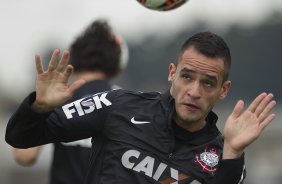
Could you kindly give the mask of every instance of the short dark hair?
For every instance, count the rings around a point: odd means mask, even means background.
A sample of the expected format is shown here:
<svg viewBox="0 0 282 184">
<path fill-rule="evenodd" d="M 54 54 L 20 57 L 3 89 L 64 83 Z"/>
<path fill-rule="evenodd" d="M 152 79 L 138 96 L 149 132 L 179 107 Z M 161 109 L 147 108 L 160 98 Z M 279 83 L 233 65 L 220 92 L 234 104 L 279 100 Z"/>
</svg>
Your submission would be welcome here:
<svg viewBox="0 0 282 184">
<path fill-rule="evenodd" d="M 179 56 L 182 56 L 185 51 L 186 50 L 191 47 L 193 47 L 200 53 L 207 57 L 212 58 L 219 58 L 223 59 L 224 63 L 224 71 L 223 82 L 227 80 L 228 78 L 231 66 L 231 56 L 229 48 L 225 41 L 219 36 L 213 33 L 209 32 L 201 32 L 194 35 L 187 40 L 186 40 L 182 46 L 180 51 Z"/>
<path fill-rule="evenodd" d="M 80 35 L 77 38 L 71 45 L 70 50 L 70 64 L 74 66 L 75 72 L 88 71 L 100 71 L 106 74 L 107 77 L 113 77 L 118 74 L 121 68 L 120 67 L 121 50 L 120 43 L 118 43 L 116 36 L 113 34 L 112 29 L 108 23 L 104 20 L 96 20 Z"/>
</svg>

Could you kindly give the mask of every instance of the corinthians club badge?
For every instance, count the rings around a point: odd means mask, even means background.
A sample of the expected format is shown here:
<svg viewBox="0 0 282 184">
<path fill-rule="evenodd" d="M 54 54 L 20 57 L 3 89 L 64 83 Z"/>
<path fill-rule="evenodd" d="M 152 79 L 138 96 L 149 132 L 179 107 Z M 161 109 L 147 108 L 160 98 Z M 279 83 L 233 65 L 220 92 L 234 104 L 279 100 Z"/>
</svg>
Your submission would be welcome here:
<svg viewBox="0 0 282 184">
<path fill-rule="evenodd" d="M 209 150 L 206 148 L 205 147 L 205 151 L 201 153 L 196 155 L 196 162 L 201 166 L 203 170 L 210 172 L 213 172 L 217 170 L 218 169 L 214 166 L 217 166 L 219 161 L 219 156 L 216 152 L 216 149 L 213 148 Z"/>
</svg>

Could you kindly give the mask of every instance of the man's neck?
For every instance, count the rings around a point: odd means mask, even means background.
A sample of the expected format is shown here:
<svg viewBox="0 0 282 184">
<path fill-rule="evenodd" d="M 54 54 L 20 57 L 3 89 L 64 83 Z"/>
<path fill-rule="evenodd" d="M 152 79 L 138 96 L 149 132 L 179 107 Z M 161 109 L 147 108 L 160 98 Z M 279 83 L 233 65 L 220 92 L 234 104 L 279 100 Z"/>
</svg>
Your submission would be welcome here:
<svg viewBox="0 0 282 184">
<path fill-rule="evenodd" d="M 190 132 L 195 132 L 200 130 L 205 127 L 206 123 L 206 121 L 204 120 L 200 120 L 196 122 L 185 122 L 178 118 L 179 117 L 174 117 L 174 120 L 177 125 L 186 130 Z"/>
<path fill-rule="evenodd" d="M 106 73 L 105 75 L 103 72 L 96 71 L 94 72 L 86 71 L 84 72 L 74 73 L 73 78 L 75 79 L 73 80 L 83 79 L 87 82 L 95 80 L 102 80 L 107 79 Z"/>
</svg>

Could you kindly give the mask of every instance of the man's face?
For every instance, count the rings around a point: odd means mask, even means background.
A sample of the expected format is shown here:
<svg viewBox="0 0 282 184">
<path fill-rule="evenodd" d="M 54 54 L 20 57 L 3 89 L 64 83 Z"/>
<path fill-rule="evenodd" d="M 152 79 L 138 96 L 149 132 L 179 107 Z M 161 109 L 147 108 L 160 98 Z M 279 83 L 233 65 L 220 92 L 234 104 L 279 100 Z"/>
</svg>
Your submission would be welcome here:
<svg viewBox="0 0 282 184">
<path fill-rule="evenodd" d="M 217 58 L 209 58 L 201 54 L 193 47 L 189 47 L 183 54 L 179 61 L 177 66 L 170 64 L 169 69 L 169 81 L 173 82 L 170 90 L 171 94 L 175 100 L 176 114 L 176 121 L 181 122 L 181 124 L 191 125 L 195 124 L 203 124 L 206 117 L 209 112 L 213 107 L 215 103 L 218 99 L 222 99 L 226 96 L 232 82 L 228 81 L 223 83 L 224 67 L 224 63 L 223 59 Z"/>
</svg>

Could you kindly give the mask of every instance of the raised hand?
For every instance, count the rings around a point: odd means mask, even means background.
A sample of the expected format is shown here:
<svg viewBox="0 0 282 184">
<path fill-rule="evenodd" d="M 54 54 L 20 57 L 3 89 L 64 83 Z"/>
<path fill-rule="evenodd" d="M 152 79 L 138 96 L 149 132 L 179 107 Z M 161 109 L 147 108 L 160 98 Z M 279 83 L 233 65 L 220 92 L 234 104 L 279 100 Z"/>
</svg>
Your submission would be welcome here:
<svg viewBox="0 0 282 184">
<path fill-rule="evenodd" d="M 267 125 L 269 125 L 275 117 L 275 114 L 269 112 L 274 108 L 277 101 L 273 100 L 273 96 L 274 95 L 270 94 L 263 93 L 258 96 L 255 99 L 246 110 L 242 113 L 244 106 L 244 102 L 240 99 L 235 106 L 234 110 L 228 118 L 224 128 L 224 139 L 223 159 L 234 158 L 239 157 L 243 152 L 246 147 L 257 139 Z"/>
<path fill-rule="evenodd" d="M 35 55 L 35 61 L 37 73 L 36 88 L 36 99 L 32 107 L 35 111 L 40 112 L 48 112 L 61 105 L 71 98 L 75 90 L 82 86 L 86 82 L 83 80 L 78 80 L 74 82 L 70 85 L 68 85 L 68 81 L 73 71 L 73 67 L 70 65 L 68 65 L 69 51 L 64 51 L 61 59 L 58 64 L 59 55 L 60 51 L 56 48 L 53 53 L 52 57 L 49 63 L 48 70 L 44 71 L 41 60 L 40 55 Z"/>
</svg>

